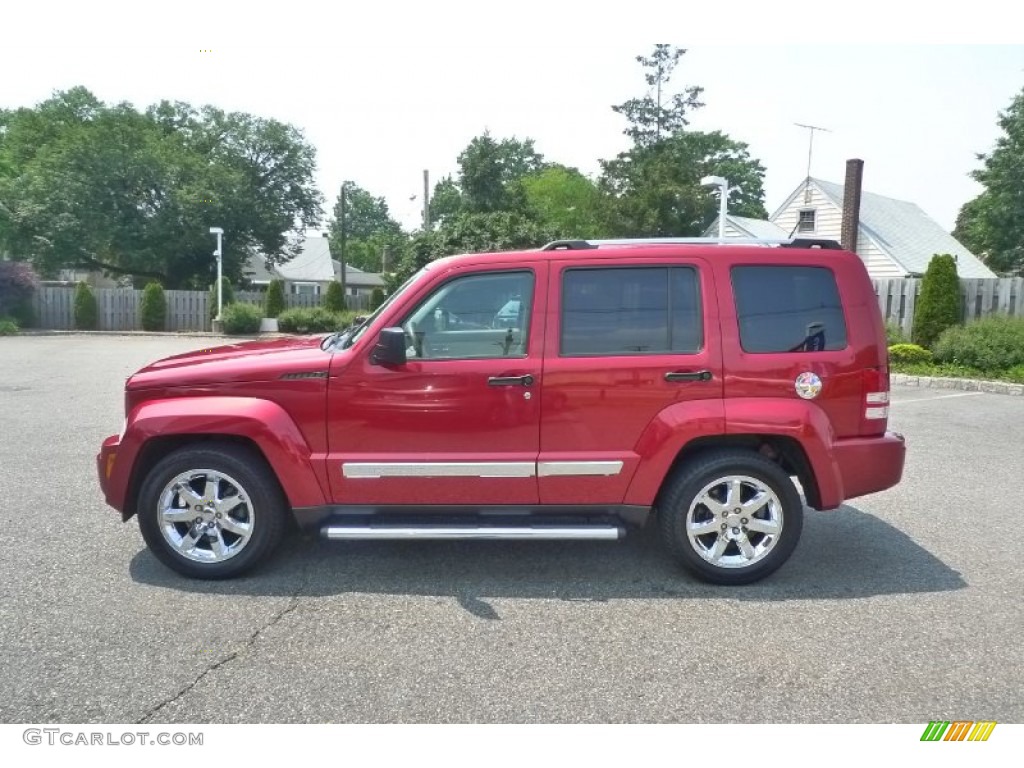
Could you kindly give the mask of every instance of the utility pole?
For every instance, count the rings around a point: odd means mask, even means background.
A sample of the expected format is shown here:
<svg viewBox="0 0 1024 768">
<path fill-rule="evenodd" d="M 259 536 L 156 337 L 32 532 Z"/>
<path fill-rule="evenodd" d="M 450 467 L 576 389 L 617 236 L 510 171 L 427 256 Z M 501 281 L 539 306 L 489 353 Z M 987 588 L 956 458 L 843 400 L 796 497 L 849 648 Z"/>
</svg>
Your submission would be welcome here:
<svg viewBox="0 0 1024 768">
<path fill-rule="evenodd" d="M 390 247 L 386 245 L 382 248 L 381 267 L 381 273 L 385 275 L 388 271 L 388 266 L 390 251 Z"/>
<path fill-rule="evenodd" d="M 809 130 L 809 143 L 807 167 L 807 172 L 806 177 L 808 180 L 811 176 L 811 167 L 813 147 L 813 140 L 815 131 L 831 132 L 831 130 L 826 128 L 806 124 L 794 123 L 795 125 Z"/>
<path fill-rule="evenodd" d="M 423 227 L 424 231 L 428 231 L 430 227 L 429 200 L 429 170 L 424 169 L 423 174 Z"/>
<path fill-rule="evenodd" d="M 342 293 L 347 302 L 346 289 L 346 274 L 347 270 L 346 263 L 347 206 L 346 199 L 346 185 L 343 181 L 340 192 L 340 231 L 339 248 L 340 278 Z"/>
</svg>

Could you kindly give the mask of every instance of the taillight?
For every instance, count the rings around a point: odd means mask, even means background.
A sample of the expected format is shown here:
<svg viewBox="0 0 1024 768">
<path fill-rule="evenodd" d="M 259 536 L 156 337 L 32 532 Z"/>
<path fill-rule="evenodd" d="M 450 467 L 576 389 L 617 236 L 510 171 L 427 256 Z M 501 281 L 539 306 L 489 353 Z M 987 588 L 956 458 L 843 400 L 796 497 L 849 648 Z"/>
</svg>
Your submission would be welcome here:
<svg viewBox="0 0 1024 768">
<path fill-rule="evenodd" d="M 889 414 L 889 378 L 887 366 L 883 368 L 868 368 L 863 371 L 863 428 L 862 432 L 867 434 L 884 432 L 886 428 Z"/>
</svg>

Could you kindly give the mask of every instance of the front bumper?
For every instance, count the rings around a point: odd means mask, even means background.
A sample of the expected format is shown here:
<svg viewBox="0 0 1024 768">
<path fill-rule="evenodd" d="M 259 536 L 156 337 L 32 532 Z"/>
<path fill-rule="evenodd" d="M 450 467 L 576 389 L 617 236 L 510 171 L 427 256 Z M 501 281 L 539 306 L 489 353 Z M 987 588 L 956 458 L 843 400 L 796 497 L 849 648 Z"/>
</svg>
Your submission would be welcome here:
<svg viewBox="0 0 1024 768">
<path fill-rule="evenodd" d="M 105 439 L 96 458 L 96 465 L 100 488 L 103 493 L 106 503 L 118 511 L 123 512 L 125 489 L 116 483 L 118 476 L 117 454 L 120 447 L 120 435 L 111 435 Z"/>
</svg>

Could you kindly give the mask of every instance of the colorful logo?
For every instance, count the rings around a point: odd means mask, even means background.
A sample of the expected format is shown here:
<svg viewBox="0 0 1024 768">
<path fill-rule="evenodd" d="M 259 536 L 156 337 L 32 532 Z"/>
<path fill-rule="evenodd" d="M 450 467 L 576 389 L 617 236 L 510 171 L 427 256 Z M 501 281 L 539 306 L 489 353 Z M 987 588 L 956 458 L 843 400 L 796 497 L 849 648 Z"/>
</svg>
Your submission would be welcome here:
<svg viewBox="0 0 1024 768">
<path fill-rule="evenodd" d="M 997 723 L 996 721 L 956 721 L 952 722 L 946 721 L 930 721 L 920 740 L 925 741 L 987 741 Z"/>
</svg>

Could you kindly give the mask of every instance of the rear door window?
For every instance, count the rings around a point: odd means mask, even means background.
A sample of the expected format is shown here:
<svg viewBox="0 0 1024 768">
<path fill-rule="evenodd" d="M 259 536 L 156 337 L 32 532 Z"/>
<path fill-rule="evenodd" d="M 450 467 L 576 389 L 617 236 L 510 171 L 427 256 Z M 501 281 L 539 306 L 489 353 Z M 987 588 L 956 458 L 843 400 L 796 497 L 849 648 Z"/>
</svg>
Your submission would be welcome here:
<svg viewBox="0 0 1024 768">
<path fill-rule="evenodd" d="M 564 273 L 561 327 L 561 355 L 571 356 L 691 353 L 699 352 L 704 342 L 699 287 L 696 270 L 691 267 L 652 267 L 630 268 L 571 268 Z"/>
</svg>

